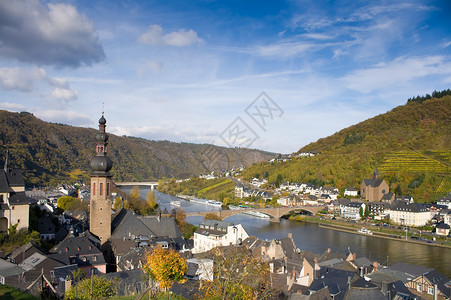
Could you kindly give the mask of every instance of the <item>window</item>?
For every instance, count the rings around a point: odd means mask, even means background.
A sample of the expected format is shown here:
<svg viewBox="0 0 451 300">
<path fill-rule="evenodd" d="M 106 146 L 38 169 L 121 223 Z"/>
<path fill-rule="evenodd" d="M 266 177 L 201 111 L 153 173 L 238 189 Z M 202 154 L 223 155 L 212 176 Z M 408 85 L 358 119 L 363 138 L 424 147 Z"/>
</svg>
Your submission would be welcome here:
<svg viewBox="0 0 451 300">
<path fill-rule="evenodd" d="M 106 195 L 109 195 L 110 193 L 110 186 L 109 182 L 107 182 L 107 186 Z"/>
<path fill-rule="evenodd" d="M 100 183 L 100 190 L 99 195 L 102 196 L 103 194 L 103 183 Z"/>
<path fill-rule="evenodd" d="M 433 286 L 429 286 L 428 288 L 428 292 L 427 290 L 428 294 L 433 295 L 434 293 L 434 287 Z"/>
<path fill-rule="evenodd" d="M 96 189 L 96 185 L 97 184 L 93 183 L 93 186 L 92 193 L 94 197 L 96 193 L 95 194 Z"/>
<path fill-rule="evenodd" d="M 417 284 L 417 291 L 421 292 L 421 285 L 419 284 Z"/>
</svg>

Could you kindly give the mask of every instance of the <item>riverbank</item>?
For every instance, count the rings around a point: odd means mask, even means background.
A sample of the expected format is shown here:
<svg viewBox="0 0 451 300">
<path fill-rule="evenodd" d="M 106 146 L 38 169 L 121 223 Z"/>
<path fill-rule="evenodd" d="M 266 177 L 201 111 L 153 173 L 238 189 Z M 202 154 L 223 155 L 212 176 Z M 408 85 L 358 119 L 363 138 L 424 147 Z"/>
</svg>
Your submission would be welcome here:
<svg viewBox="0 0 451 300">
<path fill-rule="evenodd" d="M 381 228 L 376 228 L 379 230 L 371 230 L 372 228 L 371 224 L 348 224 L 340 221 L 326 220 L 321 220 L 320 218 L 309 216 L 301 216 L 301 218 L 298 217 L 290 218 L 291 221 L 305 222 L 317 224 L 321 228 L 333 230 L 355 234 L 392 240 L 422 245 L 445 248 L 451 249 L 451 241 L 429 241 L 415 240 L 410 238 L 406 239 L 404 233 L 396 230 L 387 230 L 390 232 L 383 232 Z M 365 226 L 372 232 L 372 236 L 367 234 L 358 232 L 358 230 Z"/>
</svg>

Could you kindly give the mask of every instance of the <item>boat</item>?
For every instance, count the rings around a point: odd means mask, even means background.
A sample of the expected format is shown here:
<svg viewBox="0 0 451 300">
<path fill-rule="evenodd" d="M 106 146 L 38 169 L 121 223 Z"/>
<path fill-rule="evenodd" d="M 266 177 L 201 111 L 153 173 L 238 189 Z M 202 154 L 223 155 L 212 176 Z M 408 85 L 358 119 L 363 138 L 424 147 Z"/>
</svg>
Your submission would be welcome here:
<svg viewBox="0 0 451 300">
<path fill-rule="evenodd" d="M 181 202 L 177 200 L 172 200 L 171 202 L 170 200 L 170 205 L 175 206 L 181 207 L 179 206 L 181 206 Z"/>
<path fill-rule="evenodd" d="M 243 214 L 249 215 L 260 218 L 269 219 L 270 219 L 270 216 L 266 214 L 256 211 L 247 211 L 243 212 Z"/>
<path fill-rule="evenodd" d="M 243 207 L 233 205 L 229 205 L 229 209 L 232 210 L 244 210 L 244 208 L 241 208 Z"/>
<path fill-rule="evenodd" d="M 213 200 L 209 200 L 208 199 L 207 204 L 210 205 L 217 207 L 222 207 L 222 203 L 218 201 Z"/>
<path fill-rule="evenodd" d="M 370 235 L 374 234 L 369 230 L 364 227 L 362 227 L 359 231 L 358 229 L 358 233 L 369 235 Z"/>
</svg>

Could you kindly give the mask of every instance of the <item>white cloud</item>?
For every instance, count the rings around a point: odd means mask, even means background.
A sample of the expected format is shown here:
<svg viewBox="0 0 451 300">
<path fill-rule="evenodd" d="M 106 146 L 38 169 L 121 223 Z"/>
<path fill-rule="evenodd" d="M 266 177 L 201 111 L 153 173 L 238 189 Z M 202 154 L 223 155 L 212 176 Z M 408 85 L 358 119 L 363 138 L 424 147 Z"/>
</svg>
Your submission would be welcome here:
<svg viewBox="0 0 451 300">
<path fill-rule="evenodd" d="M 284 58 L 301 54 L 306 52 L 314 46 L 314 44 L 301 42 L 283 42 L 264 46 L 260 46 L 255 49 L 257 54 L 264 56 L 271 56 L 280 57 Z"/>
<path fill-rule="evenodd" d="M 5 110 L 12 111 L 21 111 L 25 110 L 25 106 L 20 104 L 7 102 L 0 102 L 0 108 Z"/>
<path fill-rule="evenodd" d="M 66 79 L 48 76 L 45 70 L 40 68 L 34 68 L 28 69 L 16 67 L 17 68 L 0 68 L 0 88 L 7 90 L 17 90 L 23 92 L 32 92 L 39 89 L 43 85 L 47 84 L 55 88 L 51 93 L 50 96 L 55 99 L 72 100 L 77 99 L 77 92 L 70 89 L 68 81 Z"/>
<path fill-rule="evenodd" d="M 0 68 L 0 87 L 6 90 L 16 90 L 24 92 L 30 92 L 34 89 L 36 82 L 40 81 L 45 80 L 47 76 L 45 70 L 36 68 L 29 69 L 25 69 L 17 67 L 15 68 Z"/>
<path fill-rule="evenodd" d="M 79 14 L 74 6 L 67 4 L 50 4 L 46 7 L 37 0 L 8 1 L 2 0 L 0 4 L 0 38 L 0 56 L 40 65 L 70 66 L 77 67 L 101 61 L 105 58 L 104 52 L 92 23 L 85 15 Z"/>
<path fill-rule="evenodd" d="M 163 30 L 161 26 L 157 25 L 150 25 L 147 31 L 141 35 L 138 39 L 141 43 L 154 46 L 172 46 L 181 47 L 188 46 L 194 44 L 199 44 L 203 43 L 203 40 L 197 36 L 197 33 L 191 29 L 187 31 L 183 29 L 165 34 L 163 34 Z"/>
<path fill-rule="evenodd" d="M 76 126 L 85 126 L 88 124 L 92 124 L 95 122 L 86 115 L 75 111 L 61 110 L 39 110 L 32 113 L 39 118 L 51 122 L 57 123 L 70 124 Z"/>
<path fill-rule="evenodd" d="M 433 56 L 429 57 L 400 58 L 388 63 L 382 63 L 375 66 L 373 68 L 357 70 L 346 76 L 341 79 L 347 88 L 359 91 L 363 93 L 368 93 L 378 89 L 381 89 L 396 86 L 401 84 L 405 84 L 414 79 L 431 75 L 447 74 L 451 74 L 451 63 L 446 60 L 444 56 Z"/>
<path fill-rule="evenodd" d="M 78 98 L 77 92 L 69 89 L 60 88 L 56 88 L 52 91 L 51 96 L 52 98 L 56 99 L 69 101 L 70 100 L 74 100 Z"/>
</svg>

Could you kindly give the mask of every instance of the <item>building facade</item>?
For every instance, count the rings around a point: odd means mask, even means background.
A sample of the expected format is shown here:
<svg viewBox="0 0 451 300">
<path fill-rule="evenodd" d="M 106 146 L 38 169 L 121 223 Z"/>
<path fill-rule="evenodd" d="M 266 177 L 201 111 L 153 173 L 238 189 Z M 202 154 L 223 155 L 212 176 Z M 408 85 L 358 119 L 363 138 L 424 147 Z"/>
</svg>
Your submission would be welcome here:
<svg viewBox="0 0 451 300">
<path fill-rule="evenodd" d="M 8 158 L 5 159 L 4 169 L 0 170 L 0 232 L 4 232 L 8 230 L 8 228 L 17 224 L 16 230 L 19 230 L 23 228 L 28 229 L 29 223 L 29 209 L 30 203 L 29 199 L 25 194 L 25 186 L 21 170 L 17 169 L 8 169 Z"/>
<path fill-rule="evenodd" d="M 194 248 L 192 249 L 192 253 L 199 253 L 208 251 L 216 247 L 222 246 L 237 245 L 240 241 L 244 241 L 249 236 L 241 224 L 234 224 L 229 222 L 212 220 L 207 220 L 199 224 L 199 228 L 197 230 L 194 234 Z"/>
</svg>

